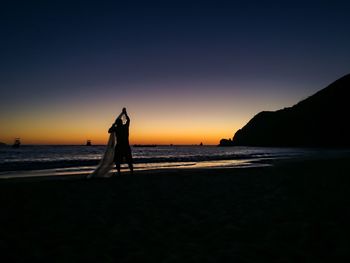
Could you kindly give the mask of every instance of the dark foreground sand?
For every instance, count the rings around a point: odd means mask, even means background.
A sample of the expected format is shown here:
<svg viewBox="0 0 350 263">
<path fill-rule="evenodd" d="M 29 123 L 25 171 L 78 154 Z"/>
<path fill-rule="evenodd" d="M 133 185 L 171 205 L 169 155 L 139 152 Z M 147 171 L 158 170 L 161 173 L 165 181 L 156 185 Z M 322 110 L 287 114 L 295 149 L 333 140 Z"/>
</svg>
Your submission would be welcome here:
<svg viewBox="0 0 350 263">
<path fill-rule="evenodd" d="M 350 262 L 350 159 L 333 159 L 329 160 L 304 160 L 278 162 L 274 167 L 239 169 L 173 170 L 141 172 L 133 176 L 125 176 L 108 179 L 84 180 L 80 179 L 32 180 L 0 180 L 0 262 L 100 262 Z"/>
</svg>

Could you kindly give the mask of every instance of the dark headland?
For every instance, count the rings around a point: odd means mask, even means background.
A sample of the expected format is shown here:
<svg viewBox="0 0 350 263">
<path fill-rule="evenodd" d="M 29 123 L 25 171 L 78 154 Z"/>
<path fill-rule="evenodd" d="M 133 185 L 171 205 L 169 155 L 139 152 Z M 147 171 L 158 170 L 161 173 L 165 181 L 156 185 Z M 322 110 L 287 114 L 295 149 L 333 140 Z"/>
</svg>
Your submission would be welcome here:
<svg viewBox="0 0 350 263">
<path fill-rule="evenodd" d="M 230 146 L 234 145 L 241 146 L 274 146 L 297 147 L 350 147 L 350 125 L 348 125 L 348 118 L 350 111 L 349 103 L 350 93 L 350 73 L 313 95 L 291 107 L 285 108 L 274 112 L 268 111 L 264 111 L 259 113 L 255 116 L 242 128 L 236 132 L 232 140 L 223 139 L 219 142 L 221 146 Z"/>
</svg>

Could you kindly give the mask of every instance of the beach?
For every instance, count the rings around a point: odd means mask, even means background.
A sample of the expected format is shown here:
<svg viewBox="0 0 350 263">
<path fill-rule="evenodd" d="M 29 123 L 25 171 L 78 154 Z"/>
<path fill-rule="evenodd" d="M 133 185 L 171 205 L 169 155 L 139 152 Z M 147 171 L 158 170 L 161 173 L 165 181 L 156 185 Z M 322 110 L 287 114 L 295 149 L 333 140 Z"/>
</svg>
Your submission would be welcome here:
<svg viewBox="0 0 350 263">
<path fill-rule="evenodd" d="M 21 178 L 8 180 L 0 180 L 0 191 L 1 213 L 0 258 L 2 262 L 22 262 L 31 260 L 35 262 L 224 262 L 325 262 L 349 259 L 349 199 L 349 157 L 324 159 L 291 159 L 274 161 L 270 167 L 174 169 L 139 171 L 132 176 L 127 173 L 118 177 L 87 180 L 80 177 Z"/>
</svg>

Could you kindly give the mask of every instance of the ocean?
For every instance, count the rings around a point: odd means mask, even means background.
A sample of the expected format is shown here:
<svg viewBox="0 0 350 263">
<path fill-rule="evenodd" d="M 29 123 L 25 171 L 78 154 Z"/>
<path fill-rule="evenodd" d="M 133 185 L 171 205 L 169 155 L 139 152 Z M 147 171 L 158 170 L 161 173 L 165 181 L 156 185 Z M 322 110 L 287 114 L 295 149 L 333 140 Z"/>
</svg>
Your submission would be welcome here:
<svg viewBox="0 0 350 263">
<path fill-rule="evenodd" d="M 293 158 L 302 157 L 307 158 L 319 156 L 325 157 L 338 156 L 342 154 L 349 154 L 350 150 L 342 150 L 295 148 L 242 147 L 193 146 L 157 146 L 153 147 L 132 147 L 135 170 L 163 169 L 178 168 L 202 168 L 209 167 L 213 168 L 232 167 L 240 168 L 258 166 L 264 166 L 269 165 L 269 161 L 274 159 Z M 105 146 L 53 146 L 25 145 L 18 148 L 13 148 L 9 146 L 0 147 L 0 178 L 5 178 L 34 175 L 40 176 L 49 175 L 74 174 L 83 173 L 87 174 L 91 173 L 99 162 L 105 150 Z M 122 169 L 126 169 L 128 165 L 122 165 Z"/>
</svg>

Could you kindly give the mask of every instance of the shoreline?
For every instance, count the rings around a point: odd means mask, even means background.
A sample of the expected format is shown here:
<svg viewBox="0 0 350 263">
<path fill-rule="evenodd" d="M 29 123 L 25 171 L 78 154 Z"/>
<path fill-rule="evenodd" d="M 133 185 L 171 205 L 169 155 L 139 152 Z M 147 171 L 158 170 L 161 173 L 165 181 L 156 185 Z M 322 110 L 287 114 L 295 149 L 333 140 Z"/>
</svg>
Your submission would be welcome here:
<svg viewBox="0 0 350 263">
<path fill-rule="evenodd" d="M 230 148 L 200 146 L 196 147 L 187 147 L 183 148 L 179 147 L 166 147 L 161 151 L 142 148 L 135 150 L 134 155 L 134 161 L 135 167 L 145 169 L 152 168 L 152 169 L 165 166 L 178 166 L 198 164 L 205 162 L 229 162 L 254 161 L 255 159 L 300 157 L 312 155 L 321 156 L 328 156 L 330 155 L 341 156 L 345 155 L 350 156 L 350 149 L 320 149 L 296 148 L 237 147 Z M 61 147 L 50 149 L 42 149 L 39 146 L 29 150 L 7 151 L 1 151 L 0 169 L 0 173 L 12 171 L 23 171 L 57 169 L 74 169 L 78 167 L 90 167 L 97 166 L 103 153 L 103 149 L 98 149 L 98 147 L 79 147 L 76 149 Z"/>
<path fill-rule="evenodd" d="M 161 166 L 134 168 L 134 175 L 146 175 L 154 173 L 158 174 L 163 173 L 172 173 L 176 171 L 191 171 L 195 173 L 198 171 L 208 170 L 235 169 L 245 169 L 261 167 L 271 166 L 271 162 L 267 160 L 236 160 L 214 161 L 206 161 L 194 163 L 192 162 L 184 163 L 166 166 Z M 95 166 L 93 167 L 69 167 L 37 170 L 11 171 L 0 172 L 0 181 L 5 180 L 39 180 L 72 179 L 70 180 L 79 179 L 83 179 L 94 170 Z M 122 168 L 122 176 L 130 174 L 128 167 L 124 165 Z M 102 178 L 103 179 L 109 179 L 107 178 L 115 177 L 116 169 L 114 169 L 108 174 L 110 175 Z M 101 179 L 99 178 L 90 178 L 93 179 Z"/>
<path fill-rule="evenodd" d="M 227 159 L 219 160 L 196 161 L 174 162 L 148 163 L 134 163 L 134 169 L 135 173 L 154 171 L 163 170 L 167 171 L 181 169 L 212 169 L 241 168 L 260 167 L 269 166 L 273 158 L 251 158 L 249 159 L 225 160 Z M 59 167 L 38 169 L 18 170 L 10 170 L 0 171 L 0 180 L 7 180 L 25 178 L 38 178 L 54 177 L 58 178 L 63 177 L 83 177 L 93 172 L 97 165 L 93 166 L 70 166 L 62 162 L 63 166 Z M 122 164 L 121 168 L 124 173 L 129 171 L 126 164 Z M 117 172 L 115 168 L 105 178 L 111 177 L 113 173 Z"/>
<path fill-rule="evenodd" d="M 194 172 L 204 170 L 237 169 L 261 168 L 266 167 L 279 165 L 287 163 L 299 163 L 305 161 L 316 160 L 320 161 L 325 160 L 350 159 L 350 151 L 344 151 L 337 154 L 328 153 L 327 155 L 311 155 L 289 156 L 272 157 L 229 160 L 224 159 L 220 160 L 195 161 L 177 162 L 145 163 L 134 163 L 134 174 L 170 173 L 177 170 L 184 171 L 189 170 Z M 10 170 L 0 171 L 0 181 L 7 180 L 30 180 L 65 179 L 83 178 L 94 171 L 98 163 L 96 160 L 94 166 L 88 165 L 80 165 L 83 163 L 77 162 L 78 166 L 71 166 L 69 161 L 68 163 L 63 161 L 61 167 L 55 166 L 52 168 L 49 166 L 42 169 L 14 170 Z M 130 174 L 126 164 L 122 164 L 122 174 Z M 105 178 L 111 178 L 113 173 L 117 173 L 115 168 Z"/>
</svg>

